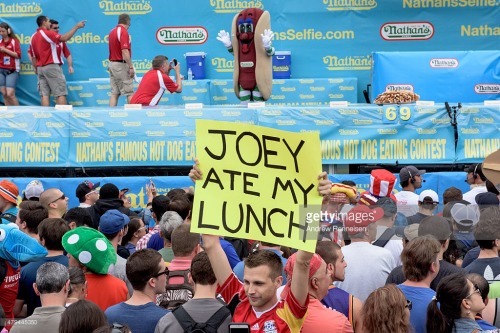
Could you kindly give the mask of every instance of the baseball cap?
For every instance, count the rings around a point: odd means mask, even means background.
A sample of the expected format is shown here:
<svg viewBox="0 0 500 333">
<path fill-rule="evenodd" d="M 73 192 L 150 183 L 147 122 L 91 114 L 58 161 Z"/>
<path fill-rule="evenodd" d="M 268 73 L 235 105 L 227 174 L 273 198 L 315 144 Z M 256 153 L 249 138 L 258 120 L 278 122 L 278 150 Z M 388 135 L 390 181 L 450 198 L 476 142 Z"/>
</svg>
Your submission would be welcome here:
<svg viewBox="0 0 500 333">
<path fill-rule="evenodd" d="M 451 215 L 454 221 L 458 224 L 465 227 L 472 226 L 476 225 L 479 221 L 480 213 L 479 209 L 477 205 L 468 205 L 460 203 L 455 203 L 451 209 Z"/>
<path fill-rule="evenodd" d="M 426 170 L 420 170 L 418 169 L 414 166 L 408 166 L 402 168 L 399 173 L 400 182 L 402 182 L 407 181 L 416 176 L 420 176 L 426 173 Z"/>
<path fill-rule="evenodd" d="M 420 223 L 418 229 L 418 236 L 432 235 L 438 240 L 442 241 L 446 240 L 450 238 L 452 232 L 449 221 L 445 218 L 441 216 L 430 216 L 423 219 Z"/>
<path fill-rule="evenodd" d="M 404 228 L 404 232 L 403 233 L 406 240 L 410 241 L 418 237 L 418 233 L 419 225 L 418 223 L 414 223 L 409 225 Z"/>
<path fill-rule="evenodd" d="M 365 205 L 360 205 L 353 207 L 350 211 L 346 213 L 344 224 L 345 229 L 349 234 L 353 235 L 364 231 L 366 227 L 382 218 L 384 215 L 384 211 L 382 208 L 378 207 L 372 209 Z"/>
<path fill-rule="evenodd" d="M 6 200 L 14 204 L 18 203 L 17 202 L 17 196 L 19 195 L 19 191 L 17 186 L 13 183 L 10 181 L 6 180 L 2 180 L 1 182 L 0 180 L 0 196 L 1 196 Z"/>
<path fill-rule="evenodd" d="M 418 201 L 424 203 L 439 203 L 439 200 L 438 195 L 435 191 L 431 190 L 425 190 L 420 193 Z"/>
<path fill-rule="evenodd" d="M 42 184 L 39 180 L 31 180 L 33 181 L 29 182 L 24 191 L 24 195 L 27 200 L 31 200 L 34 198 L 39 198 L 41 193 L 45 190 Z"/>
<path fill-rule="evenodd" d="M 85 181 L 79 184 L 76 189 L 76 197 L 80 199 L 84 198 L 86 194 L 90 193 L 90 192 L 94 191 L 98 188 L 100 184 L 99 182 L 95 183 L 95 184 L 87 180 L 85 180 Z"/>
<path fill-rule="evenodd" d="M 483 192 L 485 193 L 480 193 L 476 195 L 475 200 L 477 204 L 477 205 L 481 206 L 494 205 L 498 206 L 500 203 L 500 201 L 498 197 L 495 193 L 489 192 Z"/>
<path fill-rule="evenodd" d="M 107 211 L 101 216 L 99 224 L 99 231 L 106 235 L 110 235 L 114 234 L 118 232 L 122 229 L 130 222 L 130 218 L 126 215 L 115 209 L 112 209 Z"/>
</svg>

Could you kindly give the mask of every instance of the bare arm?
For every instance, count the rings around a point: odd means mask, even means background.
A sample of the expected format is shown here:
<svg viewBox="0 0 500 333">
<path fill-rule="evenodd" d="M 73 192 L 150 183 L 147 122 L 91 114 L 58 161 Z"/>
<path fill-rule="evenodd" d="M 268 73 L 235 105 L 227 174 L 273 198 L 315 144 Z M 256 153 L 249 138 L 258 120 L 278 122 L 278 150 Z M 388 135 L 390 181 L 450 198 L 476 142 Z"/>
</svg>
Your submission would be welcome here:
<svg viewBox="0 0 500 333">
<path fill-rule="evenodd" d="M 76 32 L 78 30 L 81 28 L 85 27 L 85 24 L 86 20 L 82 21 L 81 21 L 74 26 L 71 30 L 66 33 L 62 35 L 61 34 L 60 40 L 61 42 L 65 42 L 72 38 L 73 36 Z"/>
<path fill-rule="evenodd" d="M 130 53 L 128 49 L 122 49 L 122 57 L 129 67 L 129 73 L 130 77 L 134 77 L 135 72 L 131 59 Z"/>
<path fill-rule="evenodd" d="M 219 236 L 203 234 L 202 236 L 203 242 L 203 247 L 207 254 L 211 263 L 214 273 L 217 279 L 218 284 L 221 285 L 225 282 L 232 273 L 232 270 L 226 255 L 222 248 L 220 244 Z"/>
<path fill-rule="evenodd" d="M 0 52 L 2 52 L 14 58 L 18 59 L 20 58 L 19 55 L 15 52 L 8 49 L 4 47 L 0 47 Z"/>
<path fill-rule="evenodd" d="M 176 76 L 176 84 L 178 85 L 178 89 L 177 87 L 176 91 L 178 93 L 182 92 L 182 80 L 183 80 L 180 74 L 180 65 L 178 62 L 177 64 L 174 68 Z"/>
<path fill-rule="evenodd" d="M 68 65 L 68 70 L 69 74 L 73 74 L 74 72 L 73 65 L 72 56 L 71 54 L 67 57 L 66 57 Z"/>
<path fill-rule="evenodd" d="M 305 306 L 308 295 L 308 288 L 307 288 L 309 277 L 310 263 L 313 253 L 308 252 L 299 250 L 296 255 L 296 262 L 293 269 L 291 287 L 291 291 L 300 305 Z"/>
<path fill-rule="evenodd" d="M 362 310 L 363 304 L 361 300 L 355 297 L 353 297 L 353 326 L 354 330 L 356 333 L 361 332 L 363 332 L 363 326 L 362 322 L 363 322 L 362 314 Z"/>
</svg>

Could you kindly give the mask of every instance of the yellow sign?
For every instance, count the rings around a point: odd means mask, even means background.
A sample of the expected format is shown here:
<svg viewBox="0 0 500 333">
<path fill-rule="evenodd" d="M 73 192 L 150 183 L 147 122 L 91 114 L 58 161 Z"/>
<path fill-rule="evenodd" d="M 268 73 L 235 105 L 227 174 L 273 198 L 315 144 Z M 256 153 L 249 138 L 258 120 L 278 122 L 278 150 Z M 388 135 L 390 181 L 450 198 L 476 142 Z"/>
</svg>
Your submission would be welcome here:
<svg viewBox="0 0 500 333">
<path fill-rule="evenodd" d="M 319 221 L 307 217 L 314 213 L 319 213 L 322 199 L 317 190 L 318 176 L 321 172 L 321 158 L 319 132 L 294 133 L 258 126 L 218 121 L 196 120 L 197 155 L 204 178 L 197 182 L 191 230 L 195 232 L 258 240 L 304 250 L 314 252 L 319 228 Z"/>
</svg>

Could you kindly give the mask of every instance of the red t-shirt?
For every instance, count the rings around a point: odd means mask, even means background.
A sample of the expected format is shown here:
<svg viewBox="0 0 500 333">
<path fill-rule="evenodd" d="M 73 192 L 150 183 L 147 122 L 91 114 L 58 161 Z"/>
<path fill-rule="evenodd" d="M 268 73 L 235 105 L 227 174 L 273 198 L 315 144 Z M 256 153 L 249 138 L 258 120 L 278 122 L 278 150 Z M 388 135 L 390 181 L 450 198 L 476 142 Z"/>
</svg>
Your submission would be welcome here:
<svg viewBox="0 0 500 333">
<path fill-rule="evenodd" d="M 16 70 L 19 71 L 20 69 L 20 64 L 21 50 L 19 41 L 15 38 L 10 38 L 10 41 L 0 40 L 0 47 L 3 47 L 17 54 L 19 58 L 15 58 L 4 52 L 0 52 L 0 68 Z"/>
<path fill-rule="evenodd" d="M 20 267 L 14 269 L 5 259 L 0 259 L 0 260 L 4 260 L 7 266 L 7 270 L 6 275 L 3 282 L 0 287 L 0 303 L 4 310 L 6 319 L 13 319 L 14 315 L 13 311 L 18 292 L 19 283 L 20 275 Z M 5 326 L 9 331 L 13 324 L 13 321 L 8 321 Z"/>
<path fill-rule="evenodd" d="M 263 313 L 261 313 L 259 318 L 250 304 L 244 290 L 243 285 L 233 273 L 231 275 L 217 291 L 228 304 L 235 302 L 239 302 L 235 309 L 232 320 L 234 322 L 245 322 L 249 324 L 251 333 L 261 332 L 264 333 L 299 333 L 301 329 L 307 309 L 309 300 L 308 297 L 304 306 L 300 305 L 291 292 L 282 300 L 278 301 L 274 307 Z"/>
<path fill-rule="evenodd" d="M 125 282 L 110 274 L 103 275 L 88 273 L 86 276 L 88 287 L 88 294 L 86 299 L 95 303 L 104 311 L 111 306 L 126 301 L 128 298 L 128 290 Z"/>
<path fill-rule="evenodd" d="M 166 89 L 172 93 L 176 91 L 178 87 L 178 85 L 172 81 L 172 79 L 167 75 L 159 70 L 153 69 L 145 74 L 141 81 L 137 90 L 133 96 L 130 103 L 132 104 L 153 105 L 157 105 Z"/>
<path fill-rule="evenodd" d="M 61 64 L 60 56 L 57 50 L 61 35 L 51 30 L 47 30 L 43 28 L 39 28 L 36 33 L 32 36 L 30 45 L 31 51 L 32 56 L 36 57 L 36 66 L 38 67 L 45 66 L 51 64 Z"/>
<path fill-rule="evenodd" d="M 123 60 L 122 53 L 122 49 L 128 49 L 131 57 L 131 43 L 129 34 L 127 30 L 123 25 L 119 24 L 110 32 L 109 37 L 109 61 L 118 60 Z"/>
</svg>

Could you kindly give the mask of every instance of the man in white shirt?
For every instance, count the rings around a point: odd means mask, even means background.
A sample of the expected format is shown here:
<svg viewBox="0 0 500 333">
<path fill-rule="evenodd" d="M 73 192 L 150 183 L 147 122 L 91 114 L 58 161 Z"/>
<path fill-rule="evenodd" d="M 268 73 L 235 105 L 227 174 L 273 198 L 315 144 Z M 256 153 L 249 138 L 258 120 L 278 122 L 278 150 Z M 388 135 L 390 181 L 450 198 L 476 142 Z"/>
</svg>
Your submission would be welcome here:
<svg viewBox="0 0 500 333">
<path fill-rule="evenodd" d="M 466 179 L 467 182 L 470 186 L 470 191 L 463 194 L 463 199 L 474 205 L 477 204 L 475 199 L 476 195 L 482 193 L 487 192 L 486 183 L 485 185 L 486 178 L 482 171 L 482 167 L 481 162 L 477 164 L 473 164 L 466 169 L 467 174 Z"/>
<path fill-rule="evenodd" d="M 397 201 L 397 205 L 398 211 L 407 217 L 414 215 L 418 212 L 418 200 L 419 196 L 414 192 L 418 189 L 422 187 L 422 182 L 424 181 L 422 176 L 427 171 L 423 170 L 419 170 L 414 166 L 408 166 L 401 169 L 399 175 L 399 179 L 402 189 L 403 190 L 395 194 Z"/>
</svg>

